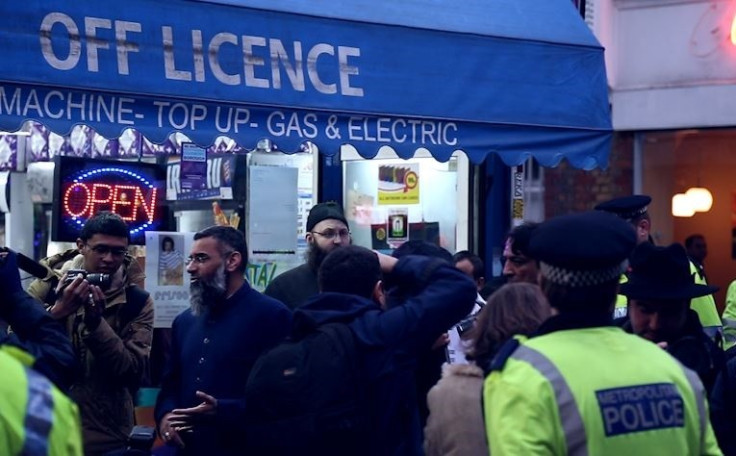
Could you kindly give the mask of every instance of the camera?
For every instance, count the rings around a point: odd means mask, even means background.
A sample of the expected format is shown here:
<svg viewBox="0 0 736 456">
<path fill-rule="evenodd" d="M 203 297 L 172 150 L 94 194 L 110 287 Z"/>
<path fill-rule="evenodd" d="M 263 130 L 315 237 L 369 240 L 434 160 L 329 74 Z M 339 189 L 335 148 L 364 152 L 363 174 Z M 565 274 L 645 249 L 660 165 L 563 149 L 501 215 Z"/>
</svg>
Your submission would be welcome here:
<svg viewBox="0 0 736 456">
<path fill-rule="evenodd" d="M 128 450 L 140 451 L 144 454 L 149 454 L 155 440 L 155 429 L 149 426 L 135 425 L 128 437 Z"/>
<path fill-rule="evenodd" d="M 81 274 L 89 284 L 97 286 L 104 290 L 110 287 L 111 277 L 109 274 L 99 273 L 89 273 L 83 269 L 70 269 L 67 274 L 63 284 L 65 286 L 69 285 L 77 276 Z"/>
<path fill-rule="evenodd" d="M 464 319 L 458 323 L 455 327 L 457 329 L 458 333 L 461 338 L 470 330 L 474 327 L 475 321 L 477 316 L 478 315 L 474 314 Z"/>
</svg>

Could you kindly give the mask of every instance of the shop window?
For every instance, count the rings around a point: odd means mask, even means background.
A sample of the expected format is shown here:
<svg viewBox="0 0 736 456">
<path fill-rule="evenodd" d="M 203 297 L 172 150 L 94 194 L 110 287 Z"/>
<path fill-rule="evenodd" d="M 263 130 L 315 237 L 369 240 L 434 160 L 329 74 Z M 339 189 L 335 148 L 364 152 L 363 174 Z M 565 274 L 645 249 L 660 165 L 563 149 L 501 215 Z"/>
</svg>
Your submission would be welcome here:
<svg viewBox="0 0 736 456">
<path fill-rule="evenodd" d="M 426 157 L 419 153 L 409 160 L 400 159 L 392 152 L 385 152 L 370 160 L 363 159 L 343 149 L 344 197 L 345 210 L 352 234 L 353 244 L 373 249 L 388 251 L 411 239 L 420 239 L 435 243 L 454 253 L 459 248 L 458 241 L 458 231 L 467 230 L 467 215 L 461 225 L 463 207 L 459 193 L 465 193 L 464 197 L 467 202 L 467 190 L 458 192 L 458 188 L 467 189 L 467 185 L 459 185 L 458 167 L 463 168 L 467 162 L 466 156 L 454 156 L 446 163 L 439 162 L 426 153 Z M 467 236 L 461 234 L 464 243 Z M 463 179 L 467 180 L 467 175 L 463 174 Z"/>
<path fill-rule="evenodd" d="M 673 131 L 641 133 L 641 192 L 653 198 L 648 210 L 651 218 L 651 235 L 657 245 L 668 245 L 675 242 L 682 244 L 689 235 L 702 234 L 707 242 L 707 255 L 703 262 L 708 283 L 721 288 L 715 293 L 716 302 L 720 307 L 725 301 L 725 292 L 730 284 L 736 277 L 736 184 L 733 177 L 736 173 L 736 129 L 689 129 Z M 685 193 L 692 187 L 706 188 L 712 195 L 712 207 L 705 212 L 694 212 L 688 217 L 675 217 L 672 213 L 672 200 L 675 195 Z"/>
</svg>

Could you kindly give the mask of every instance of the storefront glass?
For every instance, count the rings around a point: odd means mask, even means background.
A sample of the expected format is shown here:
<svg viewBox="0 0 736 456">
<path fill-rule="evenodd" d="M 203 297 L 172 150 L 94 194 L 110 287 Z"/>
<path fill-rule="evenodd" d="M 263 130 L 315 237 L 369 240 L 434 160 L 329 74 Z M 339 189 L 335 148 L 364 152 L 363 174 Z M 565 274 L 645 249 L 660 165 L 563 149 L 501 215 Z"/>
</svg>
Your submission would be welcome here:
<svg viewBox="0 0 736 456">
<path fill-rule="evenodd" d="M 344 162 L 344 200 L 346 216 L 350 225 L 354 244 L 373 249 L 388 251 L 411 239 L 420 239 L 435 243 L 454 253 L 458 248 L 458 233 L 463 229 L 458 226 L 459 195 L 458 188 L 458 163 L 461 158 L 455 156 L 443 164 L 432 158 L 352 160 Z"/>
<path fill-rule="evenodd" d="M 736 251 L 734 241 L 736 222 L 736 158 L 736 129 L 690 130 L 645 133 L 642 140 L 642 192 L 651 195 L 653 200 L 649 210 L 652 220 L 652 235 L 657 245 L 668 245 L 673 242 L 684 243 L 686 238 L 693 234 L 703 234 L 708 246 L 708 254 L 704 262 L 708 282 L 721 288 L 716 295 L 717 305 L 722 306 L 725 299 L 725 291 L 731 281 L 736 279 Z M 674 195 L 684 193 L 692 187 L 704 187 L 710 191 L 714 202 L 708 212 L 696 212 L 690 217 L 673 217 L 672 212 L 672 199 Z"/>
</svg>

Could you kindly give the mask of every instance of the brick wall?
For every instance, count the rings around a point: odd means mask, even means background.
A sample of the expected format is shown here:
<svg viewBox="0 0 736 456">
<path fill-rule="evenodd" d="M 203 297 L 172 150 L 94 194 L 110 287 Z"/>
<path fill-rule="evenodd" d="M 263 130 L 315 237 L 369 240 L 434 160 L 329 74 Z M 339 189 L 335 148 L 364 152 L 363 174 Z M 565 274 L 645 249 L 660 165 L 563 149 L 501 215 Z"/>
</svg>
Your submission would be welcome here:
<svg viewBox="0 0 736 456">
<path fill-rule="evenodd" d="M 605 171 L 598 169 L 591 171 L 585 171 L 572 168 L 567 161 L 563 161 L 555 168 L 545 168 L 544 173 L 545 197 L 545 217 L 549 218 L 553 216 L 592 209 L 595 204 L 619 196 L 631 194 L 633 190 L 633 133 L 627 132 L 616 132 L 614 136 L 608 167 Z"/>
</svg>

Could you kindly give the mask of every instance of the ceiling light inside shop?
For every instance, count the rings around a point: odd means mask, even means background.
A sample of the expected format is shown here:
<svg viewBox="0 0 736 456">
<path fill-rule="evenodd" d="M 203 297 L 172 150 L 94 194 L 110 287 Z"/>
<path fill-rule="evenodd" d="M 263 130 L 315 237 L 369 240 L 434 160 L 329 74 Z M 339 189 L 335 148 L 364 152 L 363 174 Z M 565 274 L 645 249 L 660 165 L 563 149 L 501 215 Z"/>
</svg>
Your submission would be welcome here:
<svg viewBox="0 0 736 456">
<path fill-rule="evenodd" d="M 672 196 L 672 215 L 676 217 L 691 217 L 694 215 L 695 211 L 691 204 L 690 199 L 687 194 L 682 193 Z"/>
<path fill-rule="evenodd" d="M 695 212 L 706 212 L 710 210 L 712 206 L 713 202 L 713 198 L 711 193 L 708 189 L 701 187 L 694 187 L 687 190 L 686 194 L 690 202 L 691 206 Z"/>
</svg>

